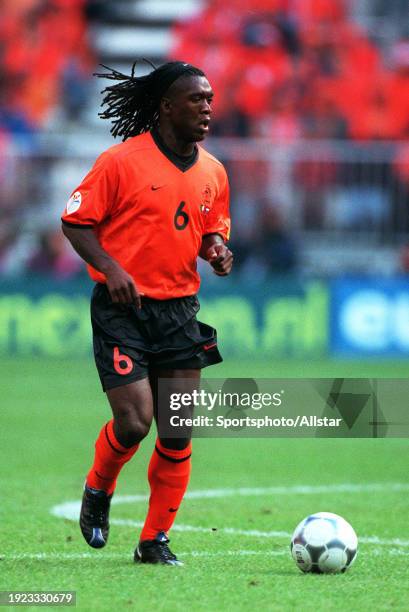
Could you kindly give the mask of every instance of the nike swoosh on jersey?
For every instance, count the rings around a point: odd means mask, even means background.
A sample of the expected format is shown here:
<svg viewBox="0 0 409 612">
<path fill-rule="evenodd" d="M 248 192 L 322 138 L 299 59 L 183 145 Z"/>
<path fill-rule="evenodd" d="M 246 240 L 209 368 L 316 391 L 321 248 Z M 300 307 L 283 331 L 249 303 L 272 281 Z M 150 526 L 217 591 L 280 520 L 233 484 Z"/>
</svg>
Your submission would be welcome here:
<svg viewBox="0 0 409 612">
<path fill-rule="evenodd" d="M 152 185 L 151 188 L 151 190 L 155 191 L 164 187 L 166 185 Z"/>
</svg>

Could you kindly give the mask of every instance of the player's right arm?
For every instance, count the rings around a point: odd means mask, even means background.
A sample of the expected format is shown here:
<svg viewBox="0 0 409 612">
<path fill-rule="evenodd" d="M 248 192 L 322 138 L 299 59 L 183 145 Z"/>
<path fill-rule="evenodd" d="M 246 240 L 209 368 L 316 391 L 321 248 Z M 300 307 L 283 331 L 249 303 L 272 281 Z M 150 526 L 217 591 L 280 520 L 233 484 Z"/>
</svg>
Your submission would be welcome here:
<svg viewBox="0 0 409 612">
<path fill-rule="evenodd" d="M 120 182 L 120 172 L 117 158 L 108 151 L 99 156 L 91 170 L 86 176 L 79 187 L 74 191 L 69 199 L 62 217 L 62 226 L 63 232 L 82 259 L 105 276 L 105 281 L 112 300 L 117 303 L 135 303 L 139 309 L 141 305 L 141 297 L 133 279 L 122 267 L 119 263 L 106 252 L 100 243 L 95 231 L 101 223 L 107 219 L 114 210 L 118 211 L 118 193 Z"/>
<path fill-rule="evenodd" d="M 101 246 L 93 229 L 86 227 L 75 227 L 62 222 L 62 231 L 76 251 L 84 261 L 105 275 L 107 287 L 113 302 L 118 303 L 134 303 L 141 309 L 141 297 L 133 279 Z"/>
</svg>

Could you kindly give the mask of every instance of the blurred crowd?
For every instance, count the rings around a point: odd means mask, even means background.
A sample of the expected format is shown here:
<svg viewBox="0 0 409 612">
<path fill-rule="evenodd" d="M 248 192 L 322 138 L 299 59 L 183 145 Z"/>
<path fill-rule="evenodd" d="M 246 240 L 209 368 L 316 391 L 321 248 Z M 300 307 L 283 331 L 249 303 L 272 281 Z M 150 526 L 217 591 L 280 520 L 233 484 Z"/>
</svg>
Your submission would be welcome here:
<svg viewBox="0 0 409 612">
<path fill-rule="evenodd" d="M 374 139 L 399 139 L 409 135 L 409 38 L 395 41 L 392 47 L 384 51 L 372 41 L 367 33 L 352 20 L 347 9 L 352 3 L 348 0 L 248 0 L 244 3 L 239 0 L 210 0 L 201 14 L 175 24 L 175 43 L 171 56 L 203 66 L 216 91 L 215 106 L 215 130 L 222 136 L 261 136 L 281 141 L 293 141 L 300 138 L 349 138 L 357 140 Z"/>
<path fill-rule="evenodd" d="M 228 168 L 235 187 L 232 205 L 235 227 L 232 243 L 239 269 L 249 278 L 294 271 L 299 263 L 294 231 L 298 227 L 317 231 L 335 229 L 369 232 L 378 227 L 378 233 L 408 232 L 409 176 L 409 147 L 402 142 L 409 137 L 409 37 L 399 37 L 384 47 L 351 18 L 352 0 L 228 0 L 209 0 L 201 13 L 174 25 L 174 42 L 171 57 L 184 59 L 203 68 L 215 91 L 212 133 L 224 137 L 260 137 L 279 144 L 284 157 L 269 163 L 248 161 Z M 359 144 L 368 141 L 396 141 L 396 146 L 383 151 L 377 160 L 346 159 L 342 151 L 332 150 L 330 142 L 336 140 Z M 286 147 L 300 142 L 329 141 L 316 155 L 303 152 L 286 161 Z M 409 5 L 405 13 L 409 19 Z"/>
<path fill-rule="evenodd" d="M 216 91 L 211 135 L 225 137 L 260 137 L 279 144 L 277 158 L 270 159 L 244 154 L 233 160 L 216 151 L 226 164 L 231 182 L 234 229 L 231 245 L 235 253 L 236 270 L 249 279 L 289 273 L 299 269 L 300 258 L 294 230 L 363 230 L 388 226 L 388 231 L 409 232 L 409 144 L 404 144 L 409 136 L 409 39 L 404 32 L 387 44 L 381 44 L 351 18 L 351 0 L 208 0 L 199 14 L 174 24 L 172 30 L 174 44 L 169 57 L 186 60 L 203 68 Z M 90 35 L 95 21 L 113 7 L 109 0 L 3 0 L 0 27 L 0 274 L 12 276 L 24 272 L 50 275 L 61 280 L 84 273 L 83 265 L 67 244 L 58 227 L 63 195 L 78 181 L 78 168 L 50 152 L 39 152 L 37 136 L 53 127 L 80 135 L 84 123 L 83 112 L 90 95 L 90 76 L 98 62 Z M 349 142 L 358 147 L 364 142 L 381 140 L 392 143 L 374 160 L 368 149 L 361 159 L 350 160 L 332 148 L 331 142 Z M 297 154 L 297 143 L 316 141 L 317 145 L 303 145 L 302 156 Z M 409 270 L 409 258 L 406 253 L 403 265 Z M 17 142 L 19 155 L 12 153 Z"/>
<path fill-rule="evenodd" d="M 0 270 L 11 275 L 22 271 L 51 273 L 60 278 L 79 271 L 78 259 L 68 253 L 63 239 L 55 229 L 56 220 L 47 228 L 43 221 L 39 230 L 21 240 L 23 217 L 34 204 L 40 206 L 42 196 L 40 183 L 45 181 L 47 174 L 44 164 L 37 165 L 33 158 L 38 150 L 37 136 L 54 121 L 67 124 L 80 118 L 88 93 L 89 78 L 95 64 L 95 59 L 88 37 L 89 18 L 92 14 L 94 3 L 86 0 L 2 0 L 0 23 Z M 14 145 L 18 146 L 19 155 L 14 155 Z"/>
<path fill-rule="evenodd" d="M 86 95 L 86 85 L 94 64 L 94 59 L 87 36 L 86 0 L 3 0 L 0 24 L 0 77 L 2 83 L 0 105 L 0 130 L 3 135 L 29 133 L 42 128 L 53 112 L 63 110 L 68 117 L 75 117 L 80 111 Z"/>
</svg>

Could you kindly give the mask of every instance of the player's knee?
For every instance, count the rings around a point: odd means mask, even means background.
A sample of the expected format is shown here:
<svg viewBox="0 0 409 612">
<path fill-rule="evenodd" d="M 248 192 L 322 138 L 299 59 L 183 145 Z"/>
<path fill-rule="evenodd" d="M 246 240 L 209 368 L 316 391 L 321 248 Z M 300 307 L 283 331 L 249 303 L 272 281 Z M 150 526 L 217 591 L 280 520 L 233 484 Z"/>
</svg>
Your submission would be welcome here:
<svg viewBox="0 0 409 612">
<path fill-rule="evenodd" d="M 163 447 L 164 447 L 171 450 L 183 450 L 187 448 L 190 443 L 190 438 L 160 438 L 160 441 Z"/>
<path fill-rule="evenodd" d="M 148 435 L 150 428 L 150 423 L 143 419 L 137 419 L 131 423 L 129 430 L 129 436 L 135 441 L 134 443 L 140 442 L 142 440 Z"/>
<path fill-rule="evenodd" d="M 120 435 L 123 446 L 129 447 L 139 443 L 148 435 L 150 428 L 151 423 L 146 420 L 142 418 L 133 418 L 133 419 L 121 424 L 120 431 Z"/>
</svg>

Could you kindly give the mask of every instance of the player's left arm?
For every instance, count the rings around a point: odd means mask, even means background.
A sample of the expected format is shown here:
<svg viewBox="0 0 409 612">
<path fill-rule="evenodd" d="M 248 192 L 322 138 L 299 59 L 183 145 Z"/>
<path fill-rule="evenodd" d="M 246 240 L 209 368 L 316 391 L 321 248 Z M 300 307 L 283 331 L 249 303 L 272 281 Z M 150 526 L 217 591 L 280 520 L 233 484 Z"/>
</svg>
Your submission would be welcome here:
<svg viewBox="0 0 409 612">
<path fill-rule="evenodd" d="M 229 193 L 229 187 L 227 175 L 224 168 L 219 166 L 217 174 L 217 189 L 214 201 L 210 211 L 206 218 L 203 234 L 201 248 L 199 254 L 202 258 L 208 261 L 217 275 L 226 276 L 231 272 L 233 263 L 233 255 L 226 243 L 229 238 L 230 234 Z"/>
<path fill-rule="evenodd" d="M 217 275 L 224 276 L 228 275 L 231 271 L 233 263 L 233 255 L 232 253 L 224 242 L 223 238 L 218 233 L 212 233 L 204 236 L 203 235 L 201 248 L 199 254 L 202 258 L 208 261 Z"/>
</svg>

